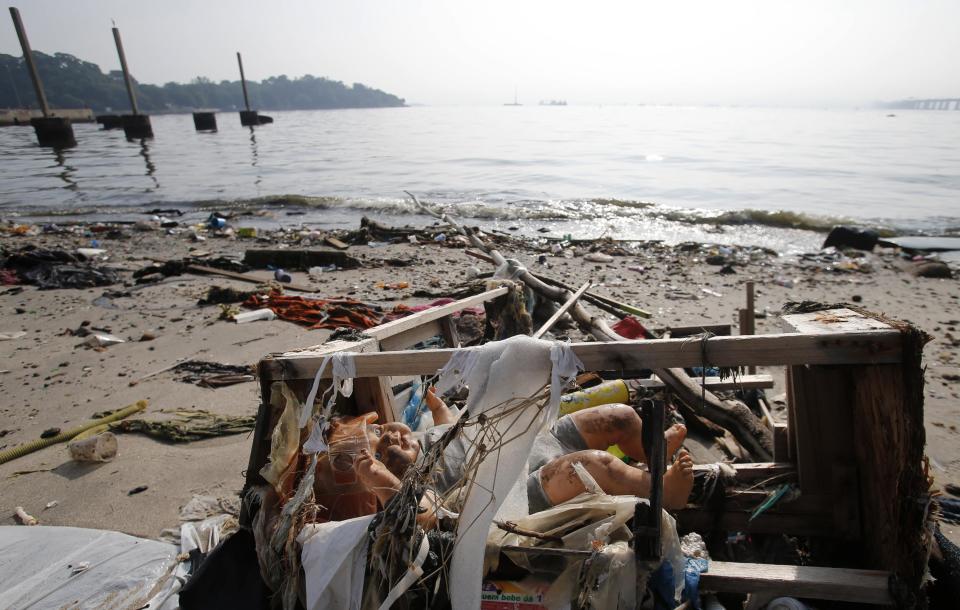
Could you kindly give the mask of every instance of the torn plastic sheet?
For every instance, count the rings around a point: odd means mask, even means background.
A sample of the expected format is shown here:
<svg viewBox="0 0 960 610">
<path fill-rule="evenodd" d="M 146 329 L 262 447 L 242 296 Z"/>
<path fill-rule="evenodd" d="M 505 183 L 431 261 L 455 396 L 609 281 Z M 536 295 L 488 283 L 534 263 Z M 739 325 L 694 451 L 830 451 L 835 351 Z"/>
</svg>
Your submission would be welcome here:
<svg viewBox="0 0 960 610">
<path fill-rule="evenodd" d="M 306 525 L 297 536 L 297 541 L 301 546 L 301 560 L 306 579 L 306 610 L 322 610 L 328 608 L 338 608 L 346 610 L 359 610 L 361 604 L 368 543 L 367 530 L 375 515 L 370 515 L 342 521 Z"/>
<path fill-rule="evenodd" d="M 329 424 L 329 415 L 338 394 L 347 397 L 351 396 L 353 391 L 353 380 L 356 376 L 355 354 L 350 352 L 338 352 L 324 357 L 314 379 L 306 400 L 301 407 L 298 423 L 299 428 L 304 428 L 313 416 L 314 426 L 308 439 L 303 446 L 304 452 L 309 454 L 321 452 L 327 449 L 323 436 Z M 331 374 L 332 378 L 331 387 L 326 391 L 327 398 L 320 413 L 314 417 L 313 411 L 322 376 L 327 366 L 332 361 L 332 367 Z"/>
<path fill-rule="evenodd" d="M 19 610 L 41 610 L 51 608 L 68 608 L 75 610 L 108 608 L 173 610 L 178 607 L 178 592 L 185 578 L 187 565 L 177 560 L 178 548 L 174 544 L 138 538 L 117 532 L 68 527 L 37 526 L 33 527 L 0 526 L 0 607 Z M 89 568 L 78 572 L 74 568 L 87 563 Z"/>
<path fill-rule="evenodd" d="M 271 449 L 268 463 L 260 469 L 260 475 L 281 494 L 280 482 L 284 474 L 291 464 L 299 449 L 300 437 L 300 428 L 298 424 L 298 416 L 301 405 L 287 384 L 280 382 L 274 382 L 271 388 L 271 405 L 274 409 L 283 408 L 281 416 L 271 435 Z"/>
<path fill-rule="evenodd" d="M 526 336 L 516 336 L 509 339 L 458 352 L 441 372 L 437 390 L 442 393 L 451 388 L 465 385 L 470 389 L 466 409 L 471 417 L 495 415 L 512 401 L 529 399 L 549 384 L 552 391 L 545 409 L 535 404 L 511 417 L 493 420 L 492 429 L 479 432 L 467 427 L 464 432 L 473 447 L 482 442 L 476 435 L 492 438 L 509 438 L 509 442 L 490 452 L 480 464 L 468 489 L 457 526 L 457 538 L 450 568 L 450 582 L 458 584 L 450 593 L 453 610 L 479 609 L 486 538 L 494 516 L 520 475 L 525 473 L 525 464 L 535 438 L 557 415 L 562 384 L 577 374 L 580 363 L 567 345 L 534 339 Z"/>
</svg>

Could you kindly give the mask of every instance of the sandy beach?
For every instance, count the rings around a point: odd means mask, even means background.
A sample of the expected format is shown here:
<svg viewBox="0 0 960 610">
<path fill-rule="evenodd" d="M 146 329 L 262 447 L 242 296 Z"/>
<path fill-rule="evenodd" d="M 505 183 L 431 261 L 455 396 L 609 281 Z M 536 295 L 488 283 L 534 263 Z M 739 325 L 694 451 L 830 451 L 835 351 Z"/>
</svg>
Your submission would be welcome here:
<svg viewBox="0 0 960 610">
<path fill-rule="evenodd" d="M 19 338 L 0 341 L 0 406 L 0 450 L 31 441 L 50 428 L 69 429 L 89 421 L 93 414 L 148 400 L 147 418 L 168 418 L 170 410 L 206 410 L 225 415 L 255 415 L 259 398 L 255 381 L 212 390 L 176 380 L 169 371 L 141 379 L 186 358 L 233 364 L 253 364 L 267 354 L 323 343 L 329 333 L 278 320 L 239 325 L 219 318 L 220 307 L 196 305 L 212 285 L 251 290 L 254 285 L 219 277 L 184 274 L 146 285 L 133 284 L 132 273 L 154 261 L 204 255 L 241 258 L 248 248 L 298 247 L 295 233 L 268 233 L 255 240 L 213 236 L 195 243 L 186 231 L 171 236 L 161 230 L 137 232 L 125 227 L 116 238 L 98 237 L 107 265 L 120 269 L 124 283 L 100 288 L 41 290 L 33 286 L 4 286 L 0 291 L 0 332 L 26 332 Z M 549 246 L 521 248 L 520 241 L 500 245 L 501 251 L 543 274 L 577 286 L 592 279 L 597 291 L 652 312 L 651 326 L 737 323 L 737 309 L 744 306 L 744 283 L 756 281 L 757 333 L 779 332 L 777 312 L 786 301 L 848 302 L 914 324 L 934 337 L 925 349 L 927 453 L 937 484 L 960 483 L 960 329 L 960 297 L 956 268 L 953 280 L 918 277 L 909 272 L 911 263 L 894 250 L 879 250 L 855 258 L 832 258 L 816 253 L 803 257 L 693 245 L 625 244 L 609 264 L 584 261 L 587 243 L 565 255 L 551 253 Z M 151 538 L 178 524 L 178 511 L 195 493 L 234 498 L 242 485 L 252 436 L 248 433 L 180 444 L 163 443 L 139 434 L 119 433 L 119 453 L 113 461 L 91 465 L 72 461 L 63 443 L 0 465 L 0 524 L 12 524 L 17 505 L 46 524 L 111 529 Z M 363 268 L 325 273 L 312 280 L 305 272 L 292 272 L 294 282 L 322 288 L 315 296 L 344 296 L 384 305 L 429 303 L 433 298 L 412 296 L 417 289 L 440 295 L 453 292 L 477 270 L 493 271 L 490 265 L 464 255 L 463 249 L 433 242 L 351 246 L 347 252 L 365 263 Z M 8 254 L 29 245 L 70 250 L 91 245 L 82 228 L 70 233 L 20 236 L 4 232 L 0 245 Z M 95 351 L 70 332 L 83 326 L 107 330 L 127 341 Z M 715 258 L 718 254 L 732 261 L 733 273 L 721 274 Z M 768 396 L 783 394 L 782 370 L 770 370 L 778 385 Z M 392 258 L 411 262 L 407 267 L 389 267 L 381 261 Z M 944 532 L 957 542 L 960 528 L 943 523 Z M 409 288 L 383 289 L 377 284 L 407 282 Z M 250 273 L 269 280 L 271 271 L 259 270 Z M 144 485 L 147 489 L 132 496 L 127 493 Z"/>
</svg>

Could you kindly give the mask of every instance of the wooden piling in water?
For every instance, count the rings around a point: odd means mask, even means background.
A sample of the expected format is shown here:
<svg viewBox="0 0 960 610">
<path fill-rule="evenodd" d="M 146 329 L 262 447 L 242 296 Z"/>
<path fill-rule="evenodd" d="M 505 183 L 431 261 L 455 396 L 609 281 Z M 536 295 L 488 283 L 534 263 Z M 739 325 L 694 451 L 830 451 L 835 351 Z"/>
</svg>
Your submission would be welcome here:
<svg viewBox="0 0 960 610">
<path fill-rule="evenodd" d="M 241 54 L 237 51 L 237 57 L 245 106 L 245 110 L 240 111 L 241 126 L 250 127 L 274 122 L 272 118 L 268 116 L 262 116 L 255 110 L 251 110 L 249 100 Z"/>
<path fill-rule="evenodd" d="M 153 134 L 149 116 L 140 114 L 121 39 L 118 27 L 113 27 L 112 30 L 131 107 L 132 114 L 122 116 L 122 125 L 125 134 L 128 139 L 152 138 Z"/>
<path fill-rule="evenodd" d="M 193 119 L 196 131 L 217 131 L 216 116 L 214 112 L 193 112 Z"/>
<path fill-rule="evenodd" d="M 26 63 L 43 116 L 29 119 L 34 129 L 40 146 L 65 147 L 71 147 L 77 145 L 71 124 L 68 118 L 52 116 L 39 75 L 32 56 L 32 51 L 18 9 L 10 6 L 10 11 Z"/>
</svg>

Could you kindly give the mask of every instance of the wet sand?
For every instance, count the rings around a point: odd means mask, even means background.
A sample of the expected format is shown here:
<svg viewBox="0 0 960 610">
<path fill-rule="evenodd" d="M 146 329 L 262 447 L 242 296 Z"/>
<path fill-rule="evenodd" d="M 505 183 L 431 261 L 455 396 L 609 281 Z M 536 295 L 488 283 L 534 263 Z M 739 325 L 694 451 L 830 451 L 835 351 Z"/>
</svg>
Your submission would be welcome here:
<svg viewBox="0 0 960 610">
<path fill-rule="evenodd" d="M 309 329 L 281 320 L 240 325 L 218 319 L 220 308 L 195 304 L 215 284 L 249 291 L 254 285 L 227 279 L 187 274 L 147 286 L 133 286 L 130 274 L 153 260 L 177 259 L 203 252 L 240 257 L 247 248 L 276 247 L 275 243 L 212 237 L 195 244 L 185 234 L 167 235 L 157 232 L 131 233 L 128 239 L 101 239 L 110 265 L 121 267 L 127 286 L 86 289 L 39 290 L 32 286 L 0 288 L 0 331 L 27 331 L 23 338 L 0 341 L 0 393 L 0 449 L 37 439 L 48 427 L 68 429 L 89 421 L 91 414 L 148 399 L 147 416 L 164 417 L 160 410 L 201 409 L 232 415 L 255 415 L 259 399 L 257 383 L 247 383 L 209 390 L 177 381 L 164 372 L 131 386 L 132 382 L 187 357 L 232 364 L 255 364 L 263 355 L 322 343 L 330 331 Z M 650 326 L 737 323 L 737 309 L 744 306 L 744 282 L 756 281 L 756 309 L 770 314 L 757 320 L 757 333 L 780 332 L 780 321 L 774 314 L 787 300 L 850 301 L 893 318 L 908 320 L 935 337 L 925 350 L 927 373 L 925 416 L 929 455 L 937 484 L 960 483 L 960 298 L 957 279 L 917 278 L 905 270 L 909 263 L 888 250 L 853 260 L 854 266 L 870 265 L 872 272 L 832 271 L 830 263 L 759 254 L 731 275 L 718 274 L 719 266 L 705 262 L 710 252 L 657 245 L 602 263 L 549 255 L 544 266 L 537 262 L 539 252 L 501 249 L 537 271 L 577 286 L 591 278 L 597 291 L 654 313 Z M 0 465 L 0 524 L 12 524 L 15 506 L 22 506 L 44 524 L 112 529 L 151 538 L 178 524 L 178 511 L 195 493 L 230 496 L 241 490 L 252 435 L 244 434 L 176 445 L 159 442 L 137 434 L 119 434 L 119 455 L 109 463 L 89 465 L 72 462 L 63 444 Z M 324 273 L 316 283 L 304 273 L 293 272 L 293 281 L 324 288 L 316 296 L 347 296 L 384 305 L 426 303 L 433 299 L 410 297 L 416 288 L 441 293 L 465 282 L 472 268 L 489 271 L 491 266 L 466 256 L 462 249 L 429 245 L 351 246 L 349 254 L 370 261 L 368 268 Z M 0 236 L 0 246 L 10 251 L 29 244 L 71 249 L 90 246 L 90 238 L 79 235 Z M 84 323 L 108 329 L 128 341 L 97 352 L 66 332 Z M 386 258 L 413 259 L 414 265 L 398 268 L 379 265 L 372 261 Z M 410 282 L 406 290 L 386 290 L 375 287 L 378 282 Z M 108 290 L 130 290 L 130 296 L 98 300 Z M 779 385 L 767 395 L 782 394 L 782 371 L 771 370 Z M 960 528 L 943 524 L 944 532 L 960 542 Z M 137 341 L 147 330 L 157 336 L 153 341 Z M 145 485 L 149 489 L 130 497 L 127 491 Z M 254 271 L 268 280 L 270 271 Z"/>
</svg>

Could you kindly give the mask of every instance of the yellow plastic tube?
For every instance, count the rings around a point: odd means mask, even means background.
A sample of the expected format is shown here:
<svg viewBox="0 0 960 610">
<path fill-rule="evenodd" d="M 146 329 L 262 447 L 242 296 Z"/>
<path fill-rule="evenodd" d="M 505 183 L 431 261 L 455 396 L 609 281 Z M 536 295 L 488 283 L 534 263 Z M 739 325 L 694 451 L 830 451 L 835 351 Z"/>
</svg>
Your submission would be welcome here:
<svg viewBox="0 0 960 610">
<path fill-rule="evenodd" d="M 147 406 L 147 401 L 141 400 L 136 403 L 105 417 L 94 420 L 73 429 L 48 438 L 31 441 L 21 445 L 0 451 L 0 464 L 5 463 L 47 447 L 68 441 L 85 431 L 95 427 L 121 420 L 135 413 L 145 410 Z"/>
<path fill-rule="evenodd" d="M 617 379 L 605 382 L 584 390 L 567 394 L 561 397 L 560 410 L 560 415 L 566 415 L 587 408 L 616 403 L 627 403 L 629 399 L 629 390 L 625 381 Z"/>
</svg>

